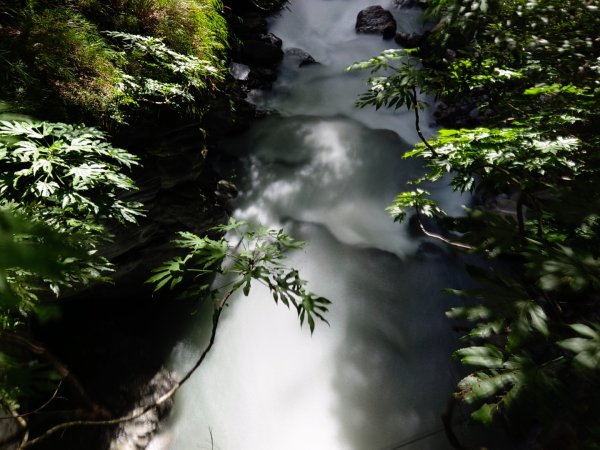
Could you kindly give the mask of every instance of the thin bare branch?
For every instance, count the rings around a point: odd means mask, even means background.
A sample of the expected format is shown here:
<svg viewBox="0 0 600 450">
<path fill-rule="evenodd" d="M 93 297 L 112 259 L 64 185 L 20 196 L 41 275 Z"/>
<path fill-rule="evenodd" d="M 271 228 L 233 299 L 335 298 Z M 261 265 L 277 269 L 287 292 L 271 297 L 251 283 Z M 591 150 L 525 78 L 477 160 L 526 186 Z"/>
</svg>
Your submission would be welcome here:
<svg viewBox="0 0 600 450">
<path fill-rule="evenodd" d="M 434 149 L 424 136 L 420 127 L 420 119 L 416 88 L 413 85 L 412 90 L 414 103 L 415 121 L 415 127 L 418 135 L 421 140 L 428 149 L 432 152 L 433 156 L 437 156 L 436 150 Z"/>
<path fill-rule="evenodd" d="M 34 410 L 24 413 L 17 414 L 17 416 L 13 415 L 9 416 L 0 416 L 0 420 L 8 420 L 18 418 L 16 417 L 23 418 L 35 414 L 39 413 L 41 411 L 53 401 L 56 397 L 59 391 L 62 384 L 63 378 L 59 382 L 57 387 L 50 398 L 40 406 Z M 0 403 L 5 404 L 2 398 L 0 396 Z"/>
<path fill-rule="evenodd" d="M 474 250 L 475 248 L 466 244 L 461 243 L 452 241 L 438 234 L 436 234 L 427 230 L 422 222 L 421 218 L 419 214 L 417 214 L 417 218 L 419 227 L 423 233 L 429 237 L 439 240 L 449 245 L 460 248 L 468 250 Z"/>
<path fill-rule="evenodd" d="M 11 417 L 10 418 L 14 419 L 19 426 L 20 430 L 12 436 L 11 436 L 5 441 L 0 444 L 1 445 L 16 441 L 20 434 L 22 433 L 23 435 L 21 439 L 17 448 L 20 449 L 25 445 L 28 440 L 29 436 L 28 424 L 26 420 L 21 416 L 17 412 L 9 402 L 2 397 L 0 397 L 0 403 L 7 411 L 11 413 Z"/>
<path fill-rule="evenodd" d="M 173 397 L 183 384 L 188 380 L 204 361 L 214 344 L 220 316 L 229 298 L 233 294 L 234 289 L 228 291 L 219 303 L 213 314 L 213 321 L 211 333 L 209 341 L 204 350 L 196 362 L 180 380 L 166 393 L 161 396 L 153 402 L 138 410 L 125 416 L 106 420 L 83 420 L 67 422 L 62 423 L 50 428 L 36 438 L 31 440 L 19 448 L 25 449 L 32 447 L 59 432 L 73 427 L 90 426 L 107 426 L 116 425 L 137 419 L 151 410 L 157 408 Z"/>
<path fill-rule="evenodd" d="M 10 342 L 17 345 L 42 358 L 51 365 L 54 370 L 75 390 L 81 399 L 93 412 L 101 417 L 109 417 L 110 413 L 104 408 L 92 400 L 76 377 L 72 374 L 69 368 L 44 347 L 40 344 L 29 339 L 21 335 L 0 329 L 0 341 Z"/>
</svg>

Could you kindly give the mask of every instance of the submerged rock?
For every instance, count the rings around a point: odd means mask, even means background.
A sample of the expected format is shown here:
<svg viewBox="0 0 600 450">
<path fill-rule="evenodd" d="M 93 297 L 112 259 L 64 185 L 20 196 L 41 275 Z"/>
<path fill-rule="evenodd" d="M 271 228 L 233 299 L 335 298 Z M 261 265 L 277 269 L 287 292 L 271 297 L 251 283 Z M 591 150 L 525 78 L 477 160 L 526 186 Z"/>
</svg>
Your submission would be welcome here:
<svg viewBox="0 0 600 450">
<path fill-rule="evenodd" d="M 319 64 L 310 54 L 303 50 L 299 48 L 290 48 L 285 50 L 285 55 L 294 59 L 298 61 L 298 67 L 302 67 L 308 65 Z"/>
<path fill-rule="evenodd" d="M 397 26 L 396 22 L 393 16 L 390 12 L 379 5 L 373 5 L 375 6 L 370 6 L 358 13 L 355 28 L 356 32 L 361 33 L 378 34 L 382 34 L 384 39 L 390 39 L 394 38 L 396 32 Z"/>
<path fill-rule="evenodd" d="M 393 0 L 392 4 L 396 8 L 419 8 L 423 9 L 427 8 L 428 4 L 427 0 Z"/>
<path fill-rule="evenodd" d="M 424 42 L 427 37 L 429 33 L 420 34 L 414 33 L 398 32 L 395 36 L 394 41 L 400 45 L 405 48 L 412 48 L 419 47 Z"/>
<path fill-rule="evenodd" d="M 252 65 L 274 65 L 280 62 L 283 57 L 283 52 L 280 46 L 268 39 L 263 40 L 250 40 L 244 43 L 244 45 L 241 51 L 241 56 L 242 62 Z"/>
</svg>

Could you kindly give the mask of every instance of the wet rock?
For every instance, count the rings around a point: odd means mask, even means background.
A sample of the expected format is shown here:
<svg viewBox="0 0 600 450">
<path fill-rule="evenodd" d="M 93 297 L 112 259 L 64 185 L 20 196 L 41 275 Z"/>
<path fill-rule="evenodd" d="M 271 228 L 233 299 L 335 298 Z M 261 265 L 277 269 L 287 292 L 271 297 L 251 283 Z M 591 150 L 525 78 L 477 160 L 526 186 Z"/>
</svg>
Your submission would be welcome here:
<svg viewBox="0 0 600 450">
<path fill-rule="evenodd" d="M 249 40 L 245 42 L 241 50 L 241 54 L 240 55 L 242 62 L 252 65 L 261 65 L 266 66 L 279 64 L 283 57 L 283 52 L 280 45 L 279 45 L 268 38 L 263 40 Z"/>
<path fill-rule="evenodd" d="M 153 436 L 157 433 L 161 419 L 166 416 L 173 406 L 173 400 L 169 399 L 157 408 L 150 410 L 134 420 L 120 424 L 110 445 L 110 450 L 143 450 L 148 446 Z M 131 413 L 135 414 L 143 411 L 144 406 L 152 403 L 165 394 L 173 387 L 175 383 L 169 371 L 164 368 L 156 374 L 145 387 L 138 405 Z"/>
<path fill-rule="evenodd" d="M 396 8 L 417 8 L 426 9 L 428 5 L 428 4 L 427 0 L 393 0 L 392 5 Z"/>
<path fill-rule="evenodd" d="M 226 180 L 219 180 L 217 183 L 217 188 L 215 192 L 215 198 L 222 204 L 223 204 L 237 197 L 238 193 L 238 189 L 236 185 L 230 181 Z"/>
<path fill-rule="evenodd" d="M 258 89 L 265 90 L 271 89 L 273 83 L 277 78 L 277 72 L 274 68 L 264 67 L 253 67 L 250 72 L 248 79 L 245 83 L 246 88 L 250 90 L 254 89 Z"/>
<path fill-rule="evenodd" d="M 265 34 L 261 34 L 259 37 L 261 41 L 270 43 L 271 44 L 281 49 L 282 47 L 282 40 L 278 37 L 272 33 L 267 33 Z"/>
<path fill-rule="evenodd" d="M 427 37 L 428 33 L 419 34 L 415 33 L 397 32 L 394 39 L 396 43 L 405 48 L 413 48 L 421 46 Z"/>
<path fill-rule="evenodd" d="M 247 80 L 251 70 L 249 66 L 240 63 L 232 62 L 229 68 L 229 72 L 235 80 L 243 81 Z"/>
<path fill-rule="evenodd" d="M 358 13 L 355 28 L 356 32 L 360 33 L 377 34 L 382 34 L 384 39 L 390 39 L 394 38 L 396 32 L 397 26 L 396 22 L 393 16 L 390 12 L 379 5 L 370 6 Z"/>
<path fill-rule="evenodd" d="M 308 65 L 319 64 L 310 54 L 303 50 L 299 48 L 290 48 L 285 50 L 285 55 L 297 61 L 298 61 L 298 67 L 302 67 Z"/>
</svg>

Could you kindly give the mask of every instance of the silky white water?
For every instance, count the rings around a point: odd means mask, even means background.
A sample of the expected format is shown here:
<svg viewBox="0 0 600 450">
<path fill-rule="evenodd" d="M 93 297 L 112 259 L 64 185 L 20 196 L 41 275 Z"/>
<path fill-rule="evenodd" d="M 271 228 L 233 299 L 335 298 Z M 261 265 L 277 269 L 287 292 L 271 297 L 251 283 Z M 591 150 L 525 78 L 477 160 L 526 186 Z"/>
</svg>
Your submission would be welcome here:
<svg viewBox="0 0 600 450">
<path fill-rule="evenodd" d="M 372 450 L 400 448 L 448 449 L 440 419 L 458 377 L 451 355 L 457 339 L 444 313 L 454 300 L 441 294 L 442 288 L 461 284 L 460 260 L 443 249 L 423 251 L 424 238 L 410 235 L 407 225 L 394 223 L 384 211 L 399 191 L 408 189 L 406 182 L 422 173 L 418 162 L 400 159 L 417 139 L 412 113 L 355 109 L 356 96 L 365 89 L 366 73 L 347 73 L 344 68 L 394 45 L 376 36 L 354 34 L 356 13 L 373 3 L 359 0 L 297 0 L 271 22 L 271 31 L 283 39 L 284 48 L 300 47 L 322 64 L 298 68 L 292 59 L 283 62 L 280 76 L 272 92 L 255 93 L 253 100 L 261 106 L 278 110 L 282 116 L 261 121 L 244 135 L 223 145 L 245 165 L 237 180 L 242 191 L 235 204 L 235 217 L 274 227 L 283 227 L 296 238 L 309 242 L 305 250 L 290 254 L 288 264 L 299 269 L 312 291 L 329 298 L 333 303 L 327 318 L 332 326 L 319 322 L 312 337 L 307 327 L 300 328 L 295 312 L 275 303 L 268 292 L 256 284 L 248 297 L 233 296 L 220 322 L 216 343 L 207 360 L 177 394 L 175 410 L 150 449 L 289 450 Z M 191 319 L 188 337 L 174 349 L 170 364 L 181 375 L 191 366 L 203 348 L 210 325 L 210 311 Z M 393 11 L 402 30 L 416 30 L 420 25 L 418 11 L 393 10 L 389 1 L 381 5 Z M 444 190 L 435 194 L 449 211 L 456 211 L 461 201 Z"/>
</svg>

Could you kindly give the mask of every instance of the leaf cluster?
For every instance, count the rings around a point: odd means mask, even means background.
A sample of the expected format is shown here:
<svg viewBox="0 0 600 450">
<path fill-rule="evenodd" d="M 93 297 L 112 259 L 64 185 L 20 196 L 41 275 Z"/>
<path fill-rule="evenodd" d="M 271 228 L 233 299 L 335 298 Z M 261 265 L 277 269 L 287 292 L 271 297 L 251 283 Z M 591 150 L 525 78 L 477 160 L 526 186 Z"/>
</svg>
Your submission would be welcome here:
<svg viewBox="0 0 600 450">
<path fill-rule="evenodd" d="M 192 285 L 184 292 L 184 296 L 193 296 L 212 299 L 217 307 L 222 307 L 232 293 L 241 289 L 244 295 L 248 295 L 254 281 L 267 287 L 276 303 L 281 303 L 297 312 L 301 325 L 306 321 L 312 333 L 318 319 L 326 322 L 324 315 L 327 311 L 330 301 L 307 290 L 306 283 L 300 276 L 298 271 L 283 264 L 286 250 L 302 249 L 304 243 L 296 241 L 282 230 L 267 229 L 263 227 L 252 227 L 247 223 L 231 219 L 228 224 L 215 227 L 210 231 L 218 233 L 227 233 L 228 238 L 212 239 L 207 236 L 201 237 L 189 232 L 179 232 L 179 238 L 173 242 L 176 247 L 186 250 L 184 255 L 173 258 L 154 270 L 154 274 L 147 282 L 155 285 L 155 292 L 167 286 L 171 289 L 191 278 Z M 214 288 L 205 277 L 217 274 L 224 285 Z"/>
<path fill-rule="evenodd" d="M 139 106 L 143 104 L 169 105 L 175 109 L 183 109 L 187 108 L 189 113 L 196 108 L 195 102 L 204 95 L 209 88 L 207 84 L 208 80 L 219 81 L 223 76 L 219 68 L 212 63 L 192 55 L 185 55 L 172 50 L 159 38 L 131 34 L 120 32 L 104 32 L 118 48 L 122 49 L 121 57 L 124 69 L 122 81 L 116 86 L 124 102 L 131 106 Z"/>
<path fill-rule="evenodd" d="M 1 121 L 0 126 L 0 205 L 24 216 L 35 223 L 42 222 L 62 236 L 62 246 L 81 249 L 78 255 L 58 259 L 67 268 L 66 275 L 59 280 L 61 284 L 69 286 L 94 280 L 103 280 L 112 267 L 105 259 L 96 255 L 99 246 L 111 239 L 106 227 L 111 223 L 135 223 L 142 214 L 141 205 L 136 202 L 122 200 L 120 195 L 135 188 L 133 181 L 122 172 L 138 164 L 138 158 L 124 150 L 109 145 L 106 134 L 96 129 L 83 126 L 44 122 L 12 121 Z M 30 296 L 40 283 L 34 281 L 45 274 L 37 270 L 21 268 L 12 272 L 13 290 L 18 289 L 24 298 Z M 39 245 L 49 245 L 48 239 L 39 239 Z M 51 288 L 58 294 L 58 285 L 54 283 Z"/>
</svg>

